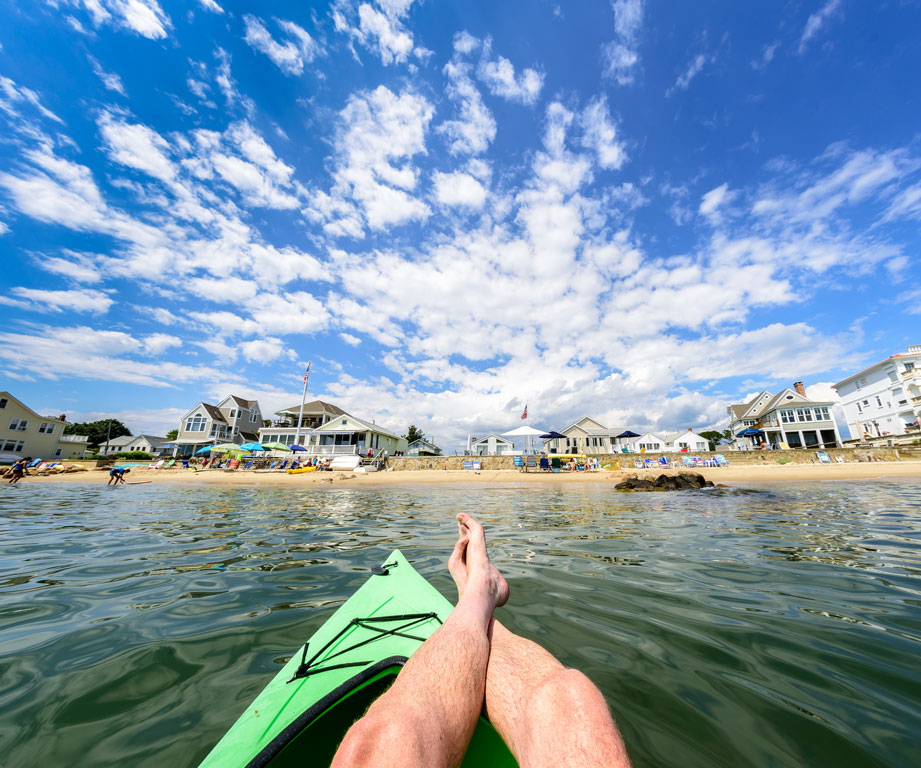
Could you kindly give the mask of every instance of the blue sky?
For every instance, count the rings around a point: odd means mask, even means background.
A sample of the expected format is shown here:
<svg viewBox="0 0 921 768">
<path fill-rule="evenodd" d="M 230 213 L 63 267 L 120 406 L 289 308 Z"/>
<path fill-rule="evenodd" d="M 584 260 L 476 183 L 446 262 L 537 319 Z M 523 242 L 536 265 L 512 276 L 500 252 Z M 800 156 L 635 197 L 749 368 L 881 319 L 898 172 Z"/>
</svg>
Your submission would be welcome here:
<svg viewBox="0 0 921 768">
<path fill-rule="evenodd" d="M 0 251 L 5 269 L 0 342 L 0 384 L 40 411 L 67 413 L 72 421 L 118 415 L 135 431 L 165 432 L 192 405 L 231 393 L 257 397 L 266 413 L 298 401 L 304 364 L 312 359 L 311 393 L 401 432 L 414 422 L 451 451 L 471 434 L 515 426 L 525 402 L 536 425 L 559 429 L 583 415 L 636 430 L 724 426 L 727 404 L 803 379 L 814 396 L 828 397 L 830 383 L 921 340 L 919 77 L 921 6 L 918 2 L 663 3 L 650 0 L 513 1 L 343 0 L 334 3 L 123 0 L 0 2 Z"/>
</svg>

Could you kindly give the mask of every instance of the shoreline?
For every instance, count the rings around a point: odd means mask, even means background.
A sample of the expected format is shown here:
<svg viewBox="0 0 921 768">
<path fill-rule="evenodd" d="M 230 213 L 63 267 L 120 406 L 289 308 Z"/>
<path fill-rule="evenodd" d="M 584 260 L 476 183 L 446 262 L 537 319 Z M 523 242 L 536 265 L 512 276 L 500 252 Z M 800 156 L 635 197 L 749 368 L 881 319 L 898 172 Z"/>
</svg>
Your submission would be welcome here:
<svg viewBox="0 0 921 768">
<path fill-rule="evenodd" d="M 626 477 L 636 476 L 654 478 L 661 474 L 698 473 L 714 483 L 735 486 L 751 483 L 790 483 L 853 480 L 921 480 L 921 461 L 901 461 L 840 464 L 746 465 L 679 470 L 659 469 L 563 473 L 522 472 L 507 469 L 474 471 L 458 470 L 387 471 L 372 473 L 328 472 L 291 475 L 279 472 L 204 470 L 154 470 L 139 468 L 130 473 L 127 484 L 175 485 L 189 487 L 233 487 L 312 488 L 333 486 L 366 487 L 448 485 L 453 486 L 490 485 L 502 487 L 613 485 Z M 107 470 L 90 470 L 81 472 L 43 476 L 31 475 L 22 479 L 18 485 L 37 483 L 82 483 L 107 484 L 109 477 Z"/>
</svg>

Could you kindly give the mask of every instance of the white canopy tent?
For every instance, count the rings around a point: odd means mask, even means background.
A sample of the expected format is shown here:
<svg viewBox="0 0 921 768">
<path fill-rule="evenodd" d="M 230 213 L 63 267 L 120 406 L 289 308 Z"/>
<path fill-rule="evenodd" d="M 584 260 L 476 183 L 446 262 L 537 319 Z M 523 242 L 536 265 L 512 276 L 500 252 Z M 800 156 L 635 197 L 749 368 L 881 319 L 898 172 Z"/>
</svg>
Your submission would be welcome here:
<svg viewBox="0 0 921 768">
<path fill-rule="evenodd" d="M 508 432 L 500 434 L 503 437 L 509 437 L 513 438 L 520 437 L 525 437 L 527 449 L 527 453 L 533 453 L 532 448 L 532 438 L 546 433 L 546 430 L 537 429 L 528 425 L 524 425 Z"/>
</svg>

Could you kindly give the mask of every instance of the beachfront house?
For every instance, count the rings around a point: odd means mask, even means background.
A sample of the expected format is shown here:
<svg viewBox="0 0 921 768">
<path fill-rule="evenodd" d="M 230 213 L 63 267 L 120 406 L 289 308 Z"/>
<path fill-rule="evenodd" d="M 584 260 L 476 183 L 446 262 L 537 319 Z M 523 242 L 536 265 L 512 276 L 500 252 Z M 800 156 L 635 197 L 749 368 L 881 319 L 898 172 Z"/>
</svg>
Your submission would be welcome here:
<svg viewBox="0 0 921 768">
<path fill-rule="evenodd" d="M 408 444 L 407 451 L 407 456 L 434 455 L 442 455 L 442 449 L 424 438 L 420 438 Z"/>
<path fill-rule="evenodd" d="M 64 460 L 65 459 L 80 459 L 84 458 L 91 453 L 88 444 L 89 437 L 87 435 L 63 434 L 58 439 L 58 441 L 53 458 Z"/>
<path fill-rule="evenodd" d="M 344 410 L 333 404 L 319 400 L 314 400 L 303 405 L 303 414 L 300 403 L 274 412 L 277 418 L 259 429 L 258 438 L 260 443 L 280 443 L 286 445 L 297 444 L 300 438 L 302 446 L 309 433 L 336 418 L 347 414 Z M 298 434 L 298 426 L 299 420 L 301 425 L 300 436 Z"/>
<path fill-rule="evenodd" d="M 700 452 L 709 450 L 709 441 L 697 434 L 689 427 L 686 431 L 667 433 L 662 438 L 665 445 L 663 450 L 667 452 Z"/>
<path fill-rule="evenodd" d="M 66 423 L 65 416 L 44 416 L 36 412 L 8 392 L 0 390 L 0 456 L 5 463 L 10 463 L 27 456 L 49 460 L 62 457 L 63 449 L 58 445 Z"/>
<path fill-rule="evenodd" d="M 544 451 L 551 454 L 608 454 L 617 452 L 621 450 L 616 436 L 625 430 L 621 428 L 608 428 L 593 418 L 585 416 L 559 432 L 566 437 L 546 440 L 543 447 Z"/>
<path fill-rule="evenodd" d="M 312 431 L 309 443 L 304 443 L 309 455 L 350 454 L 366 455 L 369 451 L 374 455 L 405 455 L 408 446 L 405 438 L 401 437 L 372 421 L 366 421 L 345 412 Z"/>
<path fill-rule="evenodd" d="M 919 423 L 921 419 L 921 345 L 910 345 L 906 352 L 894 354 L 882 361 L 840 381 L 833 385 L 840 399 L 852 438 L 876 437 L 890 435 L 919 434 Z"/>
<path fill-rule="evenodd" d="M 473 437 L 469 438 L 469 452 L 473 455 L 511 455 L 515 453 L 515 449 L 513 441 L 506 439 L 495 433 L 491 433 L 481 438 Z"/>
<path fill-rule="evenodd" d="M 141 451 L 153 454 L 160 446 L 170 442 L 164 437 L 155 436 L 144 434 L 131 436 L 122 436 L 110 439 L 99 446 L 99 453 L 106 455 L 111 455 L 117 453 L 133 451 Z"/>
<path fill-rule="evenodd" d="M 216 405 L 201 402 L 185 414 L 181 420 L 177 437 L 172 443 L 179 446 L 178 455 L 189 455 L 204 446 L 230 442 L 239 444 L 256 441 L 262 421 L 261 409 L 257 401 L 229 395 Z"/>
<path fill-rule="evenodd" d="M 625 439 L 622 444 L 629 453 L 665 452 L 666 446 L 664 439 L 653 433 L 646 433 L 634 438 Z"/>
<path fill-rule="evenodd" d="M 792 448 L 832 448 L 841 446 L 841 439 L 831 411 L 834 404 L 830 401 L 815 401 L 807 399 L 803 382 L 795 382 L 792 389 L 788 388 L 776 395 L 764 390 L 746 403 L 729 406 L 730 429 L 735 437 L 734 447 L 741 450 L 764 447 L 779 449 Z M 749 428 L 760 433 L 741 438 L 740 434 Z"/>
</svg>

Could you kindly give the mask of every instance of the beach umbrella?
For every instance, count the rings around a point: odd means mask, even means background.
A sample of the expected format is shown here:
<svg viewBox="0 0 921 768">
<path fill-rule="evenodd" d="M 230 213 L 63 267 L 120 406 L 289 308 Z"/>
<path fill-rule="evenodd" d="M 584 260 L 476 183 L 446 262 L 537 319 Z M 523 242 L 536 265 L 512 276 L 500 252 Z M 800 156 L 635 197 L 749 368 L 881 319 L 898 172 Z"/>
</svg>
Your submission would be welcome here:
<svg viewBox="0 0 921 768">
<path fill-rule="evenodd" d="M 639 437 L 640 435 L 634 432 L 628 430 L 616 436 L 617 439 Z"/>
<path fill-rule="evenodd" d="M 738 433 L 737 432 L 737 437 L 750 437 L 763 435 L 765 431 L 752 428 L 748 428 Z"/>
<path fill-rule="evenodd" d="M 216 452 L 244 452 L 240 445 L 235 444 L 231 443 L 216 445 L 211 447 L 211 451 Z"/>
<path fill-rule="evenodd" d="M 526 450 L 530 453 L 531 449 L 531 442 L 533 437 L 538 436 L 544 433 L 544 430 L 537 429 L 527 425 L 526 425 L 502 434 L 503 437 L 525 437 L 527 446 Z"/>
<path fill-rule="evenodd" d="M 538 436 L 542 439 L 565 439 L 566 436 L 558 432 L 550 430 L 552 431 Z"/>
<path fill-rule="evenodd" d="M 304 447 L 296 444 L 291 444 L 293 445 L 287 446 L 287 450 L 293 451 L 298 452 L 296 451 L 300 451 L 302 452 L 308 450 Z"/>
<path fill-rule="evenodd" d="M 255 442 L 250 442 L 242 444 L 240 447 L 241 450 L 250 451 L 265 451 L 266 449 L 261 443 Z"/>
<path fill-rule="evenodd" d="M 204 447 L 199 449 L 194 453 L 198 454 L 202 454 L 210 452 L 212 450 L 212 446 L 206 446 Z"/>
<path fill-rule="evenodd" d="M 288 445 L 277 442 L 268 442 L 262 444 L 263 448 L 268 450 L 288 451 Z"/>
</svg>

